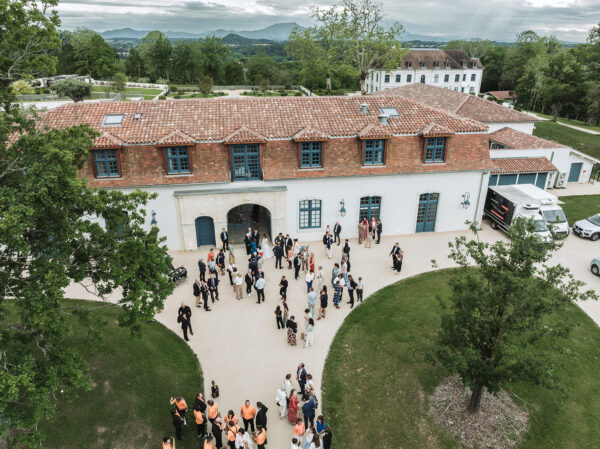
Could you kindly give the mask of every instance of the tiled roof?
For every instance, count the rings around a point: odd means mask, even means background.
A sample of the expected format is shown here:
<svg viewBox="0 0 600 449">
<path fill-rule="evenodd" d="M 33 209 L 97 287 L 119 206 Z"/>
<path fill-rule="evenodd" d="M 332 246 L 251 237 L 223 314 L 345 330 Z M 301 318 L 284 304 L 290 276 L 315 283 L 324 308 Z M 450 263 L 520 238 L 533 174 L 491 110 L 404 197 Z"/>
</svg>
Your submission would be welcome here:
<svg viewBox="0 0 600 449">
<path fill-rule="evenodd" d="M 516 95 L 515 91 L 503 90 L 505 91 L 492 91 L 486 92 L 490 95 L 498 99 L 515 99 Z"/>
<path fill-rule="evenodd" d="M 392 136 L 392 134 L 388 127 L 380 125 L 374 124 L 369 124 L 358 133 L 358 137 L 361 139 L 384 139 L 388 138 Z"/>
<path fill-rule="evenodd" d="M 519 122 L 534 122 L 540 119 L 500 105 L 492 101 L 486 100 L 470 94 L 460 92 L 420 83 L 415 83 L 407 85 L 384 90 L 369 95 L 372 96 L 399 96 L 419 101 L 433 107 L 456 113 L 459 116 L 486 123 Z"/>
<path fill-rule="evenodd" d="M 473 62 L 478 69 L 484 68 L 481 62 L 478 58 L 472 58 L 461 50 L 422 49 L 411 49 L 403 58 L 403 62 L 400 68 L 408 68 L 409 61 L 414 69 L 435 69 L 433 68 L 445 69 L 448 62 L 449 68 L 454 69 L 463 68 L 463 61 L 467 61 L 467 68 L 473 68 Z M 438 62 L 438 67 L 435 66 Z M 424 67 L 421 66 L 423 62 Z"/>
<path fill-rule="evenodd" d="M 221 98 L 205 99 L 78 103 L 70 103 L 46 112 L 41 116 L 40 125 L 56 128 L 62 128 L 84 123 L 101 132 L 106 130 L 127 144 L 154 143 L 175 129 L 199 141 L 240 141 L 258 134 L 261 139 L 290 139 L 302 129 L 309 126 L 328 136 L 355 136 L 369 124 L 379 125 L 379 107 L 396 107 L 401 117 L 390 117 L 386 126 L 393 135 L 415 135 L 428 123 L 434 123 L 448 128 L 457 133 L 486 132 L 486 125 L 434 108 L 413 100 L 396 96 L 385 97 L 369 96 L 331 96 L 327 97 L 301 97 Z M 105 114 L 124 114 L 122 125 L 107 127 L 101 125 Z M 360 113 L 362 103 L 367 104 L 368 113 Z M 135 113 L 141 114 L 141 119 L 133 120 Z"/>
<path fill-rule="evenodd" d="M 309 125 L 302 129 L 292 136 L 292 139 L 296 141 L 319 141 L 328 140 L 328 136 L 324 133 L 320 131 L 315 129 Z"/>
<path fill-rule="evenodd" d="M 513 149 L 544 149 L 569 148 L 566 146 L 558 143 L 515 130 L 513 128 L 505 127 L 489 134 L 489 139 Z"/>
<path fill-rule="evenodd" d="M 163 137 L 157 140 L 157 145 L 172 145 L 193 144 L 195 140 L 190 136 L 184 133 L 179 130 L 174 130 Z"/>
<path fill-rule="evenodd" d="M 228 144 L 247 143 L 261 143 L 266 142 L 267 139 L 261 134 L 246 127 L 247 126 L 242 126 L 234 131 L 230 134 L 224 139 L 224 143 Z"/>
<path fill-rule="evenodd" d="M 108 132 L 105 132 L 95 140 L 93 146 L 95 148 L 113 148 L 120 147 L 124 144 L 121 140 L 112 135 Z"/>
<path fill-rule="evenodd" d="M 514 158 L 492 159 L 492 163 L 497 167 L 491 171 L 494 173 L 516 173 L 539 172 L 554 172 L 559 170 L 546 158 L 542 157 L 536 158 Z"/>
<path fill-rule="evenodd" d="M 425 136 L 449 136 L 455 133 L 453 131 L 443 126 L 432 123 L 428 123 L 420 132 L 419 134 Z"/>
</svg>

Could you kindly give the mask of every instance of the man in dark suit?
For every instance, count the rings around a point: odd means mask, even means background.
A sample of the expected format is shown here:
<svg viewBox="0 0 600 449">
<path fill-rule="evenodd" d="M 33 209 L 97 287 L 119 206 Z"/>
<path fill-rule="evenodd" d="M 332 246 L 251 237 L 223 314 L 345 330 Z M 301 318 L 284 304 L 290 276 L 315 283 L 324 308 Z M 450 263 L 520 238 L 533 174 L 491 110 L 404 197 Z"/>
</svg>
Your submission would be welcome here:
<svg viewBox="0 0 600 449">
<path fill-rule="evenodd" d="M 223 246 L 222 247 L 223 251 L 231 249 L 229 247 L 229 239 L 228 232 L 224 229 L 226 228 L 222 228 L 222 232 L 221 232 L 220 236 L 222 243 Z"/>
<path fill-rule="evenodd" d="M 185 342 L 189 341 L 189 339 L 187 333 L 188 328 L 190 328 L 190 332 L 191 332 L 190 321 L 186 314 L 184 313 L 183 313 L 178 316 L 177 321 L 179 324 L 180 322 L 182 329 Z"/>
<path fill-rule="evenodd" d="M 257 229 L 255 229 L 252 234 L 252 239 L 258 247 L 259 244 L 260 236 L 260 235 Z"/>
<path fill-rule="evenodd" d="M 285 247 L 287 248 L 291 248 L 293 245 L 293 240 L 294 239 L 290 238 L 289 234 L 286 234 L 285 243 Z"/>
<path fill-rule="evenodd" d="M 333 228 L 334 236 L 334 242 L 337 242 L 338 247 L 340 244 L 340 235 L 342 228 L 338 221 L 336 223 Z"/>
<path fill-rule="evenodd" d="M 205 281 L 201 281 L 201 285 L 200 290 L 202 297 L 204 305 L 204 311 L 208 311 L 212 310 L 208 307 L 208 299 L 209 289 L 207 284 Z"/>
<path fill-rule="evenodd" d="M 376 244 L 379 244 L 380 242 L 382 231 L 382 223 L 380 219 L 377 219 L 376 223 L 376 227 L 377 239 Z"/>
<path fill-rule="evenodd" d="M 252 288 L 254 280 L 254 276 L 252 271 L 253 270 L 249 269 L 248 273 L 246 273 L 244 280 L 246 284 L 246 292 L 250 297 L 252 294 Z"/>
<path fill-rule="evenodd" d="M 180 308 L 178 310 L 178 317 L 180 317 L 184 314 L 187 318 L 187 328 L 189 328 L 190 334 L 193 335 L 193 333 L 191 323 L 191 318 L 192 312 L 190 307 L 188 306 L 182 301 L 181 304 Z M 186 342 L 187 340 L 187 333 L 185 328 L 184 330 L 184 334 L 186 337 Z M 182 328 L 183 326 L 183 321 L 182 323 Z"/>
<path fill-rule="evenodd" d="M 198 262 L 199 271 L 200 275 L 200 279 L 201 281 L 205 281 L 206 265 L 203 260 L 203 258 L 200 258 Z"/>
<path fill-rule="evenodd" d="M 251 249 L 251 233 L 249 232 L 245 234 L 245 236 L 244 241 L 247 255 L 250 255 Z"/>
<path fill-rule="evenodd" d="M 298 383 L 299 383 L 301 396 L 304 396 L 305 391 L 306 379 L 307 373 L 304 366 L 304 363 L 300 363 L 297 370 L 297 379 Z"/>
<path fill-rule="evenodd" d="M 275 245 L 273 249 L 273 253 L 275 257 L 275 268 L 279 268 L 282 269 L 282 263 L 283 251 L 281 246 L 279 245 Z"/>
<path fill-rule="evenodd" d="M 261 402 L 257 402 L 257 412 L 255 420 L 256 420 L 256 426 L 261 425 L 266 431 L 267 427 L 267 414 L 268 408 Z"/>
<path fill-rule="evenodd" d="M 208 281 L 208 286 L 211 297 L 211 300 L 213 304 L 216 298 L 218 301 L 219 299 L 218 284 L 219 282 L 212 272 Z"/>
<path fill-rule="evenodd" d="M 258 264 L 256 259 L 254 257 L 251 262 L 250 261 L 248 266 L 251 271 L 255 279 L 256 278 L 258 277 Z"/>
<path fill-rule="evenodd" d="M 193 294 L 195 297 L 195 303 L 196 307 L 200 308 L 202 306 L 200 305 L 201 299 L 201 285 L 200 280 L 196 279 L 193 285 Z"/>
<path fill-rule="evenodd" d="M 283 247 L 285 244 L 285 240 L 281 232 L 280 232 L 274 241 L 275 245 Z"/>
<path fill-rule="evenodd" d="M 297 280 L 299 276 L 299 272 L 301 267 L 301 261 L 300 254 L 298 254 L 294 257 L 293 262 L 294 268 L 295 280 Z"/>
<path fill-rule="evenodd" d="M 394 263 L 396 259 L 395 256 L 400 250 L 399 244 L 397 241 L 391 250 L 389 255 L 392 256 L 393 265 L 392 268 L 396 269 L 395 263 Z"/>
</svg>

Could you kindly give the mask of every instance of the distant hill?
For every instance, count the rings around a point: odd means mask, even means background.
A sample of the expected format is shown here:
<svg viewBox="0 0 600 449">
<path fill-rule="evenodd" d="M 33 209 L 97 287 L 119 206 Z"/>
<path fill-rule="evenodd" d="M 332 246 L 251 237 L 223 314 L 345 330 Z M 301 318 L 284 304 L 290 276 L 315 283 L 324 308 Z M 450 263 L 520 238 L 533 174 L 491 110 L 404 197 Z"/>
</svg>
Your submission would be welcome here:
<svg viewBox="0 0 600 449">
<path fill-rule="evenodd" d="M 254 39 L 241 36 L 237 34 L 231 33 L 221 38 L 222 42 L 227 45 L 246 45 L 267 44 L 272 44 L 274 40 L 262 39 Z"/>
<path fill-rule="evenodd" d="M 273 41 L 286 41 L 291 31 L 295 28 L 305 29 L 293 21 L 288 23 L 278 23 L 262 29 L 245 31 L 241 31 L 220 29 L 202 32 L 203 33 L 190 33 L 178 31 L 165 31 L 164 33 L 168 38 L 193 39 L 204 38 L 207 36 L 225 37 L 231 34 L 250 39 L 263 39 Z M 150 32 L 147 30 L 137 30 L 129 28 L 121 28 L 123 29 L 107 30 L 100 34 L 106 39 L 118 39 L 120 38 L 141 39 Z"/>
</svg>

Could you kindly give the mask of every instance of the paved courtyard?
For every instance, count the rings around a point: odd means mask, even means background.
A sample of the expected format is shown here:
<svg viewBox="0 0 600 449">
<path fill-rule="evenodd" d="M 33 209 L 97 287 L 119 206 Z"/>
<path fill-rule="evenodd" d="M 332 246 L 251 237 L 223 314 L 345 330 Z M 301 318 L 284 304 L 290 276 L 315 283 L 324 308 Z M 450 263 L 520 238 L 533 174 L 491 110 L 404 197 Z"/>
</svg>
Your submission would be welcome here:
<svg viewBox="0 0 600 449">
<path fill-rule="evenodd" d="M 274 268 L 274 259 L 266 260 L 263 266 L 266 280 L 265 303 L 256 305 L 256 295 L 236 300 L 227 275 L 220 277 L 220 300 L 212 305 L 212 312 L 206 312 L 193 306 L 192 285 L 197 274 L 197 261 L 200 256 L 206 258 L 206 249 L 189 252 L 172 252 L 175 266 L 185 265 L 189 273 L 187 281 L 178 286 L 166 302 L 164 311 L 157 315 L 157 319 L 180 336 L 182 332 L 176 320 L 180 302 L 184 301 L 193 308 L 192 324 L 194 333 L 189 343 L 199 359 L 205 376 L 204 390 L 209 397 L 211 379 L 219 385 L 221 396 L 217 401 L 222 412 L 232 409 L 238 413 L 244 400 L 261 401 L 268 407 L 268 431 L 269 447 L 278 449 L 288 447 L 292 434 L 292 426 L 285 420 L 280 420 L 274 399 L 277 388 L 281 385 L 286 373 L 294 375 L 298 363 L 304 362 L 309 373 L 313 374 L 319 400 L 322 405 L 321 384 L 323 367 L 329 348 L 338 329 L 350 310 L 346 291 L 340 311 L 333 308 L 330 294 L 327 318 L 316 322 L 313 346 L 304 350 L 302 340 L 298 339 L 298 347 L 287 346 L 285 331 L 277 331 L 274 310 L 279 303 L 278 284 L 282 274 L 291 282 L 288 291 L 288 304 L 291 314 L 296 316 L 299 327 L 303 329 L 303 312 L 306 307 L 306 286 L 303 275 L 297 281 L 293 281 L 293 270 Z M 351 274 L 356 278 L 362 275 L 365 285 L 365 298 L 377 290 L 398 280 L 434 269 L 430 260 L 435 259 L 440 268 L 451 267 L 451 261 L 447 258 L 449 242 L 459 235 L 471 236 L 467 231 L 450 233 L 425 233 L 395 237 L 384 237 L 380 244 L 368 249 L 358 245 L 356 240 L 351 240 Z M 576 277 L 584 281 L 592 288 L 596 288 L 600 280 L 590 273 L 589 264 L 591 258 L 600 255 L 600 246 L 596 243 L 571 235 L 555 256 L 555 260 L 571 268 Z M 310 250 L 315 253 L 316 266 L 322 265 L 329 288 L 332 265 L 341 259 L 341 246 L 336 246 L 331 261 L 324 256 L 322 242 L 310 242 Z M 402 275 L 396 275 L 391 268 L 390 250 L 396 240 L 405 252 Z M 489 241 L 505 238 L 503 234 L 490 228 L 485 222 L 479 238 Z M 600 305 L 595 302 L 581 305 L 587 314 L 600 324 Z M 238 264 L 244 273 L 246 266 L 245 248 L 239 246 L 234 249 Z M 81 287 L 71 286 L 67 292 L 70 297 L 91 298 Z M 188 394 L 192 392 L 165 392 L 165 397 L 179 393 Z"/>
</svg>

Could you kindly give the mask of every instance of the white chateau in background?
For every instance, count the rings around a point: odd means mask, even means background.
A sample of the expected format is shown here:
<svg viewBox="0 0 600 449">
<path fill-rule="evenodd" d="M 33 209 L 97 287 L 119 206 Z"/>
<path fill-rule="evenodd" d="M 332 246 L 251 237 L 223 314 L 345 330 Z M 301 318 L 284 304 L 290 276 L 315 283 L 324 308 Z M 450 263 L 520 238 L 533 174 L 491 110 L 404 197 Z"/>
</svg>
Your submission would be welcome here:
<svg viewBox="0 0 600 449">
<path fill-rule="evenodd" d="M 371 70 L 366 80 L 366 87 L 368 94 L 396 87 L 418 83 L 426 84 L 461 92 L 479 94 L 484 66 L 478 58 L 471 58 L 464 52 L 459 50 L 422 49 L 416 48 L 410 50 L 403 59 L 403 65 L 389 72 L 382 70 Z"/>
</svg>

